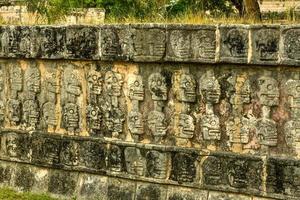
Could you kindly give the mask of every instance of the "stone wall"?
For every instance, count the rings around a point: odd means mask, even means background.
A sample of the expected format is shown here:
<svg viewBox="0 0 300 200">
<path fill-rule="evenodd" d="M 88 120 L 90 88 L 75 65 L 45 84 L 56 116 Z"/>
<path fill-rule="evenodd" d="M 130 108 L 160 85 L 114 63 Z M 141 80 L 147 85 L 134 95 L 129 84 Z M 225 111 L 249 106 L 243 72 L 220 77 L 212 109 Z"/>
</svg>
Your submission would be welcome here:
<svg viewBox="0 0 300 200">
<path fill-rule="evenodd" d="M 128 25 L 78 26 L 0 26 L 0 121 L 1 125 L 0 172 L 0 184 L 24 191 L 48 192 L 59 197 L 77 196 L 83 199 L 154 199 L 170 200 L 261 199 L 299 199 L 300 177 L 300 142 L 299 138 L 300 94 L 300 69 L 296 67 L 300 61 L 300 26 L 263 26 L 231 25 L 207 26 L 147 24 Z"/>
</svg>

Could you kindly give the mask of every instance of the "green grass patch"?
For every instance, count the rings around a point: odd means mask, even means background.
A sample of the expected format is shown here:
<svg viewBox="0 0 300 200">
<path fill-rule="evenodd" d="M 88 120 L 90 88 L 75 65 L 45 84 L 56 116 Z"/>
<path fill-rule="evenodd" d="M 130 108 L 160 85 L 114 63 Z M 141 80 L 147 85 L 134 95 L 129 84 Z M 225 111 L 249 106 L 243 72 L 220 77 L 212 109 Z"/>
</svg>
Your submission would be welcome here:
<svg viewBox="0 0 300 200">
<path fill-rule="evenodd" d="M 47 195 L 43 194 L 39 195 L 37 194 L 27 193 L 29 192 L 21 193 L 17 192 L 11 189 L 5 188 L 0 188 L 0 200 L 57 200 L 59 199 L 52 198 Z"/>
</svg>

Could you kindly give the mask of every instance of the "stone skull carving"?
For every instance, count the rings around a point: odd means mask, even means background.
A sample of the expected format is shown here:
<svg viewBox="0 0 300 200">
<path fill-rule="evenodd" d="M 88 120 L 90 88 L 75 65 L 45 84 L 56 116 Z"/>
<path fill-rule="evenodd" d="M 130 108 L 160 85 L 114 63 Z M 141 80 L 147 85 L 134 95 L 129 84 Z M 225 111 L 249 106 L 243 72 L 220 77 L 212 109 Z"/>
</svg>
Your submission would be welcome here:
<svg viewBox="0 0 300 200">
<path fill-rule="evenodd" d="M 48 101 L 53 101 L 53 104 L 56 100 L 56 96 L 59 92 L 58 93 L 60 85 L 57 83 L 57 77 L 55 73 L 53 72 L 49 72 L 51 73 L 47 73 L 45 78 L 44 83 L 45 91 L 47 91 L 47 97 Z"/>
<path fill-rule="evenodd" d="M 21 68 L 17 66 L 14 66 L 10 65 L 10 75 L 9 79 L 11 87 L 11 90 L 17 91 L 21 91 L 23 87 L 22 84 L 23 86 L 23 81 L 22 72 Z"/>
<path fill-rule="evenodd" d="M 65 100 L 72 103 L 76 103 L 76 99 L 81 93 L 81 85 L 79 72 L 76 70 L 75 70 L 73 66 L 67 66 L 64 73 L 64 83 L 65 90 L 67 97 Z"/>
<path fill-rule="evenodd" d="M 12 125 L 17 125 L 21 120 L 21 102 L 19 100 L 15 99 L 10 99 L 8 102 L 8 118 L 9 118 Z"/>
<path fill-rule="evenodd" d="M 144 86 L 142 78 L 140 75 L 132 75 L 132 74 L 128 76 L 128 83 L 129 97 L 131 100 L 135 100 L 142 101 L 144 100 Z"/>
<path fill-rule="evenodd" d="M 259 86 L 257 94 L 261 104 L 267 106 L 275 106 L 279 104 L 279 92 L 278 83 L 274 78 L 268 77 L 260 77 L 258 80 L 258 86 Z"/>
<path fill-rule="evenodd" d="M 194 120 L 192 116 L 185 114 L 180 114 L 179 117 L 179 137 L 181 138 L 190 139 L 188 138 L 193 138 L 195 129 Z"/>
<path fill-rule="evenodd" d="M 104 84 L 105 82 L 105 90 L 109 96 L 121 96 L 121 91 L 123 83 L 123 76 L 119 73 L 111 71 L 107 71 L 109 72 L 106 72 L 105 77 Z"/>
<path fill-rule="evenodd" d="M 101 73 L 96 71 L 91 71 L 90 73 L 89 71 L 88 78 L 88 84 L 89 90 L 91 94 L 100 95 L 102 91 L 102 80 Z"/>
<path fill-rule="evenodd" d="M 256 51 L 258 52 L 260 60 L 274 60 L 278 59 L 279 41 L 279 32 L 272 30 L 260 30 L 257 34 L 257 40 L 255 41 Z"/>
<path fill-rule="evenodd" d="M 161 179 L 165 179 L 167 175 L 167 166 L 168 164 L 167 159 L 167 155 L 157 151 L 149 151 L 146 155 L 147 162 L 146 163 L 147 173 L 149 177 Z"/>
<path fill-rule="evenodd" d="M 231 186 L 237 188 L 243 188 L 247 187 L 248 183 L 247 177 L 248 165 L 247 161 L 238 160 L 232 161 L 234 162 L 229 163 L 228 170 L 228 181 Z"/>
<path fill-rule="evenodd" d="M 71 166 L 77 166 L 79 164 L 79 160 L 80 148 L 78 143 L 73 141 L 68 141 L 63 144 L 63 146 L 60 157 L 61 157 L 61 161 L 64 165 Z"/>
<path fill-rule="evenodd" d="M 148 127 L 150 131 L 154 138 L 160 138 L 166 135 L 167 127 L 165 119 L 165 114 L 161 112 L 157 111 L 153 111 L 149 113 L 147 121 L 148 123 Z"/>
<path fill-rule="evenodd" d="M 6 152 L 7 156 L 12 157 L 17 157 L 18 155 L 18 150 L 19 146 L 18 148 L 19 142 L 18 135 L 14 133 L 8 133 L 6 136 L 5 140 L 6 142 Z"/>
<path fill-rule="evenodd" d="M 288 96 L 289 107 L 290 106 L 292 108 L 300 108 L 300 80 L 290 80 L 286 82 L 285 87 L 286 90 L 285 90 Z"/>
<path fill-rule="evenodd" d="M 43 105 L 43 119 L 44 121 L 47 125 L 56 126 L 57 122 L 56 111 L 56 107 L 55 103 L 51 102 L 48 102 Z"/>
<path fill-rule="evenodd" d="M 208 156 L 203 163 L 203 170 L 204 174 L 203 177 L 205 184 L 212 185 L 219 185 L 222 181 L 223 173 L 221 160 L 219 158 L 212 156 Z"/>
<path fill-rule="evenodd" d="M 124 112 L 119 108 L 113 108 L 110 112 L 105 114 L 105 122 L 107 127 L 109 131 L 120 133 L 123 132 L 123 124 L 125 120 Z"/>
<path fill-rule="evenodd" d="M 191 57 L 191 35 L 189 34 L 187 34 L 183 31 L 179 30 L 175 30 L 171 32 L 170 37 L 170 41 L 174 41 L 170 43 L 173 50 L 173 54 L 178 58 L 182 58 L 183 59 Z"/>
<path fill-rule="evenodd" d="M 191 155 L 184 153 L 177 153 L 174 157 L 172 161 L 172 179 L 178 181 L 179 183 L 192 182 L 193 182 L 196 176 L 196 171 L 195 160 Z"/>
<path fill-rule="evenodd" d="M 141 154 L 140 150 L 134 147 L 127 147 L 124 152 L 125 156 L 126 166 L 127 172 L 130 174 L 142 176 L 144 175 L 145 163 L 145 161 Z"/>
<path fill-rule="evenodd" d="M 211 114 L 203 117 L 201 123 L 201 127 L 204 140 L 220 140 L 221 138 L 220 126 L 219 122 L 219 118 L 213 114 Z"/>
<path fill-rule="evenodd" d="M 231 87 L 227 93 L 227 95 L 230 99 L 230 103 L 234 105 L 236 105 L 246 103 L 250 103 L 250 93 L 251 95 L 250 88 L 250 84 L 248 79 L 245 79 L 241 77 L 235 76 L 231 76 L 226 80 L 230 83 Z"/>
<path fill-rule="evenodd" d="M 98 106 L 90 105 L 87 108 L 87 117 L 90 129 L 95 130 L 100 130 L 101 128 L 101 115 L 100 108 Z"/>
<path fill-rule="evenodd" d="M 133 135 L 142 135 L 144 133 L 144 129 L 143 122 L 144 122 L 142 114 L 139 112 L 133 111 L 129 113 L 128 118 L 128 127 L 130 131 Z"/>
<path fill-rule="evenodd" d="M 34 100 L 26 100 L 23 105 L 23 120 L 27 127 L 37 128 L 36 127 L 39 121 L 39 108 L 37 102 Z"/>
<path fill-rule="evenodd" d="M 239 58 L 242 57 L 246 57 L 247 55 L 247 45 L 248 43 L 246 31 L 242 30 L 234 29 L 232 30 L 230 30 L 227 34 L 226 39 L 224 42 L 224 43 L 227 47 L 229 51 L 231 56 Z"/>
<path fill-rule="evenodd" d="M 218 81 L 213 74 L 213 72 L 211 71 L 207 71 L 207 73 L 201 77 L 200 82 L 200 89 L 202 96 L 208 104 L 209 103 L 214 104 L 219 103 L 220 96 L 221 94 L 221 90 L 220 85 Z"/>
<path fill-rule="evenodd" d="M 73 132 L 77 129 L 79 128 L 79 112 L 78 105 L 73 103 L 68 103 L 64 106 L 63 113 L 63 119 L 65 127 L 68 131 Z"/>
<path fill-rule="evenodd" d="M 123 154 L 121 149 L 117 146 L 116 145 L 112 145 L 110 148 L 110 153 L 108 157 L 109 167 L 111 171 L 120 172 L 123 170 Z"/>
<path fill-rule="evenodd" d="M 152 99 L 158 101 L 167 100 L 167 86 L 165 77 L 163 76 L 159 73 L 154 73 L 152 74 L 151 74 L 148 80 L 149 88 L 150 91 L 152 95 Z"/>
<path fill-rule="evenodd" d="M 249 142 L 250 124 L 251 124 L 250 120 L 244 117 L 240 118 L 230 118 L 226 123 L 226 131 L 228 136 L 229 134 L 229 141 L 233 143 L 239 143 L 246 144 Z"/>
<path fill-rule="evenodd" d="M 184 102 L 191 102 L 191 103 L 196 101 L 196 82 L 192 75 L 188 74 L 182 74 L 180 77 L 179 90 L 177 95 L 178 100 Z"/>
<path fill-rule="evenodd" d="M 298 121 L 290 120 L 292 121 L 288 121 L 284 126 L 285 139 L 288 146 L 291 147 L 295 147 L 296 143 L 300 142 L 300 121 L 296 120 Z"/>
<path fill-rule="evenodd" d="M 263 119 L 258 120 L 256 124 L 256 133 L 258 137 L 259 141 L 261 145 L 270 146 L 276 146 L 277 144 L 277 129 L 275 121 L 268 119 L 263 118 Z"/>
<path fill-rule="evenodd" d="M 300 34 L 299 30 L 295 29 L 291 29 L 287 31 L 286 34 L 284 42 L 284 47 L 286 56 L 291 59 L 295 59 L 299 60 L 300 58 Z"/>
<path fill-rule="evenodd" d="M 25 72 L 25 76 L 24 74 L 25 80 L 25 89 L 26 91 L 35 93 L 35 94 L 40 92 L 41 86 L 40 88 L 41 80 L 41 76 L 40 72 L 38 68 L 33 66 L 30 66 Z"/>
</svg>

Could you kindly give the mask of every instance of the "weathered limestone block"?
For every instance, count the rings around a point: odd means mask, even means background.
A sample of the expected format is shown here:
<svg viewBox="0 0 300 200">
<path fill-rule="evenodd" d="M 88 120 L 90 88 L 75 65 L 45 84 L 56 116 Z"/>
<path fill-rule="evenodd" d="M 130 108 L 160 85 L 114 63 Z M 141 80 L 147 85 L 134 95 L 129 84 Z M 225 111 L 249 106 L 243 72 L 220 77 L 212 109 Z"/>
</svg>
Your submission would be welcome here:
<svg viewBox="0 0 300 200">
<path fill-rule="evenodd" d="M 137 184 L 135 200 L 145 200 L 143 199 L 151 200 L 165 200 L 167 195 L 167 188 L 168 187 L 154 184 L 138 183 Z"/>
<path fill-rule="evenodd" d="M 133 54 L 133 46 L 132 33 L 129 26 L 127 25 L 103 25 L 102 27 L 101 25 L 100 36 L 100 54 L 101 60 L 105 61 L 109 61 L 120 60 L 125 61 L 130 60 Z"/>
<path fill-rule="evenodd" d="M 143 157 L 139 148 L 133 147 L 127 147 L 124 151 L 125 158 L 126 164 L 126 169 L 127 173 L 135 175 L 143 176 L 145 175 L 145 171 L 146 161 L 144 157 Z"/>
<path fill-rule="evenodd" d="M 208 192 L 207 191 L 203 191 L 194 189 L 190 189 L 177 187 L 173 187 L 169 186 L 168 189 L 168 195 L 167 200 L 207 200 L 208 196 Z"/>
<path fill-rule="evenodd" d="M 219 27 L 220 41 L 220 51 L 219 49 L 220 59 L 219 57 L 220 62 L 239 63 L 247 63 L 248 59 L 249 47 L 249 26 L 245 25 L 230 25 L 226 26 L 224 25 Z"/>
<path fill-rule="evenodd" d="M 77 186 L 78 190 L 79 188 L 78 195 L 76 195 L 76 199 L 78 199 L 83 200 L 88 199 L 107 200 L 108 196 L 108 178 L 106 177 L 97 176 L 86 174 L 80 174 L 78 180 L 79 186 Z"/>
<path fill-rule="evenodd" d="M 275 64 L 279 63 L 279 49 L 280 31 L 280 27 L 278 26 L 262 26 L 259 25 L 255 26 L 251 26 L 250 32 L 251 36 L 251 47 L 252 49 L 251 60 L 250 62 L 254 64 Z"/>
<path fill-rule="evenodd" d="M 236 194 L 232 194 L 216 192 L 209 192 L 208 199 L 209 200 L 250 200 L 253 199 L 249 196 L 247 196 Z"/>
<path fill-rule="evenodd" d="M 267 162 L 267 192 L 270 193 L 286 195 L 293 197 L 298 197 L 298 199 L 300 195 L 299 191 L 300 183 L 300 164 L 298 160 L 288 159 L 281 159 L 269 158 Z"/>
<path fill-rule="evenodd" d="M 118 199 L 125 200 L 131 200 L 135 198 L 136 185 L 137 184 L 131 181 L 127 181 L 119 179 L 109 178 L 108 181 L 108 200 L 114 200 Z"/>
<path fill-rule="evenodd" d="M 300 45 L 299 39 L 300 35 L 300 30 L 298 26 L 281 26 L 281 42 L 280 47 L 281 63 L 284 64 L 291 65 L 295 65 L 299 64 L 300 58 L 300 53 L 299 49 Z"/>
<path fill-rule="evenodd" d="M 66 28 L 66 46 L 65 44 L 66 49 L 65 58 L 72 59 L 95 59 L 99 58 L 99 28 L 91 26 L 70 26 Z"/>
<path fill-rule="evenodd" d="M 124 147 L 115 145 L 111 145 L 108 151 L 107 157 L 108 163 L 108 169 L 113 172 L 121 172 L 125 171 L 125 162 Z"/>
<path fill-rule="evenodd" d="M 149 62 L 162 61 L 164 57 L 166 49 L 166 29 L 165 25 L 151 24 L 147 25 L 141 24 L 137 24 L 139 25 L 131 25 L 131 29 L 133 36 L 133 61 L 138 62 Z"/>
<path fill-rule="evenodd" d="M 37 32 L 37 44 L 36 48 L 37 50 L 36 57 L 40 58 L 51 59 L 57 59 L 64 58 L 65 56 L 66 34 L 66 27 L 60 26 L 38 26 L 37 28 L 36 26 Z"/>
<path fill-rule="evenodd" d="M 164 179 L 167 177 L 167 173 L 169 162 L 168 154 L 159 151 L 153 150 L 146 152 L 146 176 L 149 177 L 159 179 Z"/>
<path fill-rule="evenodd" d="M 228 189 L 232 191 L 250 191 L 254 193 L 259 193 L 262 189 L 262 183 L 263 163 L 260 158 L 239 156 L 233 157 L 229 155 L 223 154 L 217 154 L 213 156 L 203 157 L 202 167 L 203 185 L 211 187 Z"/>
<path fill-rule="evenodd" d="M 167 25 L 167 49 L 165 61 L 173 61 L 196 62 L 200 62 L 211 63 L 215 62 L 216 50 L 216 26 L 207 26 L 185 25 Z"/>
</svg>

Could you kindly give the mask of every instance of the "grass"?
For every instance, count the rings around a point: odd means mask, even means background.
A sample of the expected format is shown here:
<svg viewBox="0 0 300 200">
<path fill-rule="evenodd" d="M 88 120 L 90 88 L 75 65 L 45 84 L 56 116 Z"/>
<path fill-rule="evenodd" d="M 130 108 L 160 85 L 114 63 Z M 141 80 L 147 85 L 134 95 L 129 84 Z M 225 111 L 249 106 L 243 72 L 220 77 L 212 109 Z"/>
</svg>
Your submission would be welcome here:
<svg viewBox="0 0 300 200">
<path fill-rule="evenodd" d="M 19 193 L 11 189 L 5 188 L 0 188 L 0 200 L 57 200 L 59 199 L 52 198 L 47 195 L 44 194 L 40 195 L 29 193 L 28 192 L 24 193 Z"/>
</svg>

